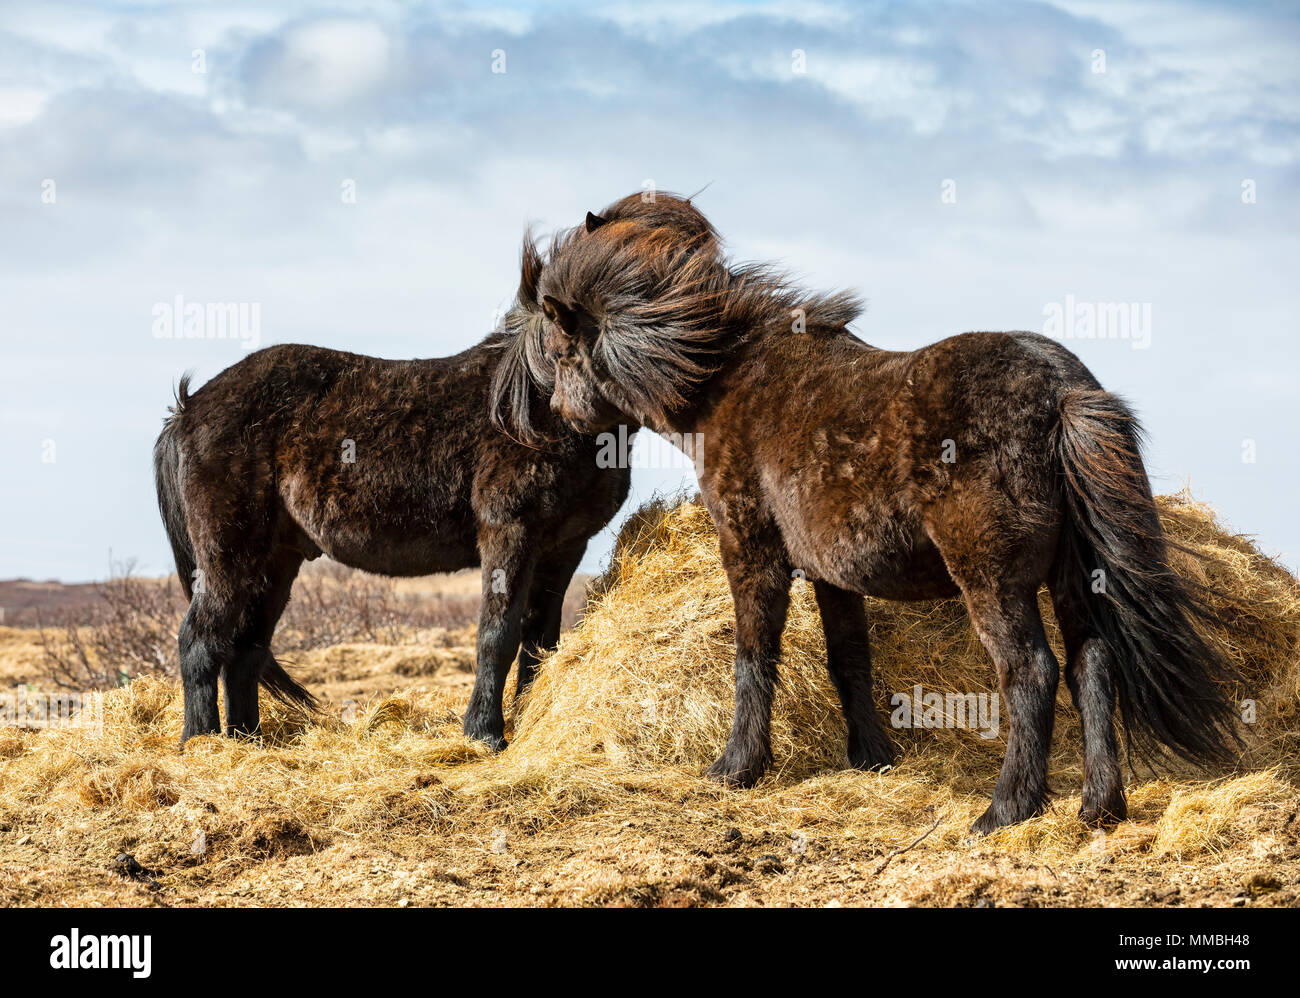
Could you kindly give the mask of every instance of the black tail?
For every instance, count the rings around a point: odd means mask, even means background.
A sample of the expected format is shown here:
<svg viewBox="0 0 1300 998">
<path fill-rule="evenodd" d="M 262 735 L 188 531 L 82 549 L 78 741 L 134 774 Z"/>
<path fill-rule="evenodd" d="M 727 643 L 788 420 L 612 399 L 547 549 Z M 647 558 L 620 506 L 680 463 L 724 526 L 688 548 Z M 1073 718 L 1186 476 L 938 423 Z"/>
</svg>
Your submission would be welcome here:
<svg viewBox="0 0 1300 998">
<path fill-rule="evenodd" d="M 179 487 L 180 455 L 176 434 L 189 398 L 188 388 L 191 376 L 187 373 L 181 378 L 177 390 L 175 403 L 154 448 L 154 470 L 158 503 L 163 522 L 172 550 L 181 587 L 187 599 L 192 601 L 197 560 L 186 522 L 182 495 Z M 318 709 L 318 701 L 309 691 L 290 676 L 268 650 L 264 658 L 258 681 L 271 695 L 283 702 L 311 711 Z"/>
<path fill-rule="evenodd" d="M 191 375 L 187 372 L 179 381 L 175 403 L 154 448 L 154 471 L 158 503 L 163 522 L 172 550 L 181 587 L 187 599 L 192 600 L 194 575 L 197 565 L 194 551 L 185 520 L 182 496 L 179 489 L 179 471 L 180 457 L 176 435 L 178 424 L 189 398 L 188 388 Z"/>
<path fill-rule="evenodd" d="M 1171 544 L 1163 531 L 1140 454 L 1142 433 L 1135 417 L 1120 398 L 1100 390 L 1074 390 L 1061 401 L 1058 451 L 1063 465 L 1067 512 L 1056 573 L 1071 587 L 1071 603 L 1083 615 L 1090 630 L 1104 641 L 1113 658 L 1116 688 L 1130 753 L 1151 759 L 1151 742 L 1158 742 L 1182 758 L 1204 765 L 1233 762 L 1242 744 L 1233 707 L 1226 695 L 1227 686 L 1240 680 L 1233 666 L 1194 629 L 1193 624 L 1231 629 L 1234 624 L 1212 606 L 1205 589 L 1177 574 L 1167 560 Z"/>
<path fill-rule="evenodd" d="M 277 661 L 268 649 L 264 657 L 259 679 L 260 685 L 279 701 L 299 708 L 308 712 L 314 712 L 319 709 L 319 702 L 308 690 L 291 677 Z"/>
</svg>

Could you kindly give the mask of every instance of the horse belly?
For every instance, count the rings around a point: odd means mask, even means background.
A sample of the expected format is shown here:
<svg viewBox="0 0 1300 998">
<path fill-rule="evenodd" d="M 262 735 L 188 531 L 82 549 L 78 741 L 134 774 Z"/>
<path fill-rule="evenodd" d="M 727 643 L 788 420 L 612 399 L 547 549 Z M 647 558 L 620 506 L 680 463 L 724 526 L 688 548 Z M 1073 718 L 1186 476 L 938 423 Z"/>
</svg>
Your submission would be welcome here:
<svg viewBox="0 0 1300 998">
<path fill-rule="evenodd" d="M 304 502 L 291 491 L 285 498 L 288 511 L 304 534 L 327 556 L 348 566 L 383 575 L 414 576 L 478 566 L 477 523 L 467 498 L 456 493 L 390 483 L 386 489 L 336 489 L 314 502 Z"/>
<path fill-rule="evenodd" d="M 335 532 L 321 547 L 332 559 L 351 567 L 378 574 L 394 576 L 415 576 L 454 571 L 479 565 L 479 555 L 473 531 L 424 531 L 375 529 L 373 525 L 368 531 L 352 533 Z"/>
<path fill-rule="evenodd" d="M 795 568 L 803 567 L 808 577 L 825 581 L 844 589 L 879 598 L 899 600 L 923 600 L 957 595 L 959 591 L 948 572 L 940 554 L 919 523 L 903 517 L 878 511 L 864 515 L 842 517 L 818 531 L 804 524 L 795 529 L 782 529 Z"/>
<path fill-rule="evenodd" d="M 877 598 L 905 601 L 935 599 L 960 595 L 960 590 L 949 574 L 938 549 L 926 537 L 906 552 L 898 552 L 887 563 L 865 566 L 857 585 L 844 587 Z"/>
</svg>

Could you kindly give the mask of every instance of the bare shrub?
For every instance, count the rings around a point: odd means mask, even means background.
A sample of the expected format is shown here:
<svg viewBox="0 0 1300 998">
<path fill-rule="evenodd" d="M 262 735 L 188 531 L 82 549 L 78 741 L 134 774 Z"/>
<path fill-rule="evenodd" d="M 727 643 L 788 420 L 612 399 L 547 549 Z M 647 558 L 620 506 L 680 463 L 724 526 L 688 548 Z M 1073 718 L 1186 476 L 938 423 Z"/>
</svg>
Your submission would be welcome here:
<svg viewBox="0 0 1300 998">
<path fill-rule="evenodd" d="M 56 628 L 40 627 L 39 633 L 47 677 L 59 687 L 77 689 L 103 689 L 123 685 L 139 675 L 175 677 L 179 671 L 176 635 L 187 604 L 174 577 L 163 580 L 140 579 L 134 575 L 134 562 L 116 563 L 109 581 L 95 584 L 96 602 L 67 615 Z"/>
<path fill-rule="evenodd" d="M 299 651 L 358 641 L 393 644 L 414 640 L 416 630 L 440 627 L 450 630 L 476 622 L 480 597 L 441 593 L 410 595 L 399 593 L 397 579 L 369 574 L 332 562 L 319 562 L 306 567 L 295 582 L 292 598 L 283 616 L 276 638 L 276 647 L 285 651 Z"/>
<path fill-rule="evenodd" d="M 406 622 L 399 610 L 396 584 L 393 579 L 356 572 L 336 563 L 321 563 L 300 574 L 294 585 L 292 597 L 281 620 L 276 646 L 289 652 L 329 646 L 349 641 L 394 642 L 399 641 Z"/>
<path fill-rule="evenodd" d="M 134 562 L 116 564 L 109 581 L 95 584 L 93 602 L 55 614 L 49 626 L 37 616 L 46 677 L 59 687 L 83 690 L 119 687 L 140 675 L 175 677 L 179 675 L 177 634 L 188 605 L 174 576 L 159 581 L 134 576 Z M 415 640 L 417 630 L 435 628 L 457 629 L 476 622 L 479 597 L 455 594 L 402 595 L 395 579 L 371 575 L 328 561 L 307 566 L 295 582 L 292 597 L 273 639 L 277 652 L 303 651 L 350 642 L 394 644 Z"/>
</svg>

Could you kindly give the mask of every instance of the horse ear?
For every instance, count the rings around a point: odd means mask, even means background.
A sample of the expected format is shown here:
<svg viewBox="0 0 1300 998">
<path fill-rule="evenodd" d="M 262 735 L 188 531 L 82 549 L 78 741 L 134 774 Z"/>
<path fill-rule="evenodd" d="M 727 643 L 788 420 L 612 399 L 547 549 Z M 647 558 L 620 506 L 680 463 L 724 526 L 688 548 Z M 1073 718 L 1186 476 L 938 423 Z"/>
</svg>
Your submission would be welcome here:
<svg viewBox="0 0 1300 998">
<path fill-rule="evenodd" d="M 578 315 L 577 311 L 550 295 L 544 295 L 543 300 L 543 310 L 548 319 L 558 327 L 561 331 L 570 336 L 576 335 L 578 324 Z"/>
<path fill-rule="evenodd" d="M 585 224 L 586 232 L 589 233 L 606 224 L 609 220 L 588 211 L 586 217 Z"/>
</svg>

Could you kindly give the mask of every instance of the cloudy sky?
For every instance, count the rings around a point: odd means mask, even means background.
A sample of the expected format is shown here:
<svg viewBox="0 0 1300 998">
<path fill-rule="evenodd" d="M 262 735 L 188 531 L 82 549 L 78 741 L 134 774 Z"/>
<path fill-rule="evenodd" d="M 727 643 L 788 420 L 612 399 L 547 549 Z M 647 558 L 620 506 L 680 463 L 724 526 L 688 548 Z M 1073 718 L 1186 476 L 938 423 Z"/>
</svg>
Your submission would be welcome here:
<svg viewBox="0 0 1300 998">
<path fill-rule="evenodd" d="M 149 453 L 178 375 L 192 367 L 202 382 L 247 352 L 238 340 L 157 339 L 157 307 L 176 301 L 257 304 L 261 343 L 307 342 L 389 357 L 449 355 L 484 337 L 515 286 L 523 225 L 559 226 L 645 185 L 700 195 L 736 258 L 778 260 L 816 287 L 854 287 L 871 302 L 857 332 L 882 348 L 909 349 L 967 329 L 1043 329 L 1053 318 L 1100 380 L 1135 403 L 1151 435 L 1148 464 L 1158 491 L 1190 487 L 1295 569 L 1300 560 L 1296 459 L 1300 198 L 1300 18 L 1293 3 L 637 3 L 596 5 L 217 2 L 77 3 L 6 0 L 0 15 L 0 577 L 102 578 L 113 555 L 157 575 L 172 570 L 153 496 Z M 1138 325 L 1113 339 L 1082 339 L 1089 309 L 1134 305 Z M 636 471 L 636 498 L 680 484 L 680 471 Z M 586 568 L 598 566 L 609 537 L 592 542 Z"/>
</svg>

